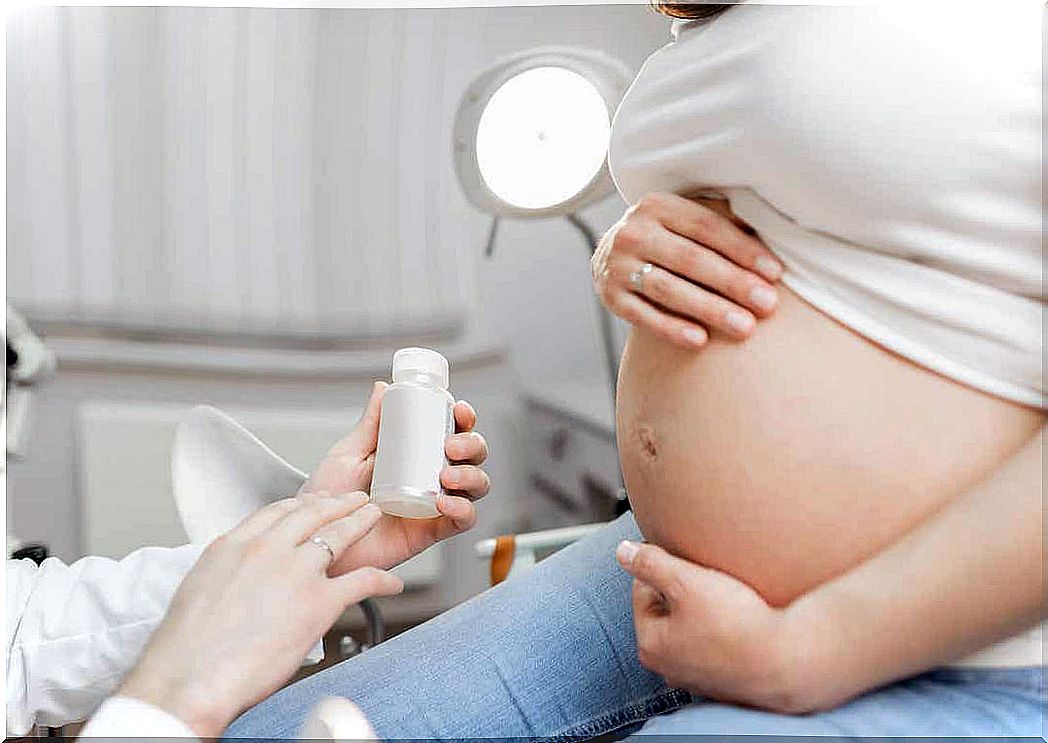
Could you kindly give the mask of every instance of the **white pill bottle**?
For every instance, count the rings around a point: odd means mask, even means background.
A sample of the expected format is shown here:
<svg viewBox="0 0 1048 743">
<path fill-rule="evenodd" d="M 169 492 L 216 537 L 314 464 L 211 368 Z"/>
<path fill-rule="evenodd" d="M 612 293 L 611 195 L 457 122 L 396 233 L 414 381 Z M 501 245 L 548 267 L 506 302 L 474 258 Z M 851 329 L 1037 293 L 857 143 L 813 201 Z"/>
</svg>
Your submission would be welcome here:
<svg viewBox="0 0 1048 743">
<path fill-rule="evenodd" d="M 453 397 L 449 392 L 449 366 L 445 357 L 433 350 L 412 347 L 398 350 L 394 355 L 392 365 L 392 385 L 386 390 L 382 400 L 380 426 L 370 497 L 385 513 L 406 518 L 432 518 L 440 515 L 435 504 L 441 492 L 439 475 L 446 463 L 445 442 L 454 432 Z"/>
</svg>

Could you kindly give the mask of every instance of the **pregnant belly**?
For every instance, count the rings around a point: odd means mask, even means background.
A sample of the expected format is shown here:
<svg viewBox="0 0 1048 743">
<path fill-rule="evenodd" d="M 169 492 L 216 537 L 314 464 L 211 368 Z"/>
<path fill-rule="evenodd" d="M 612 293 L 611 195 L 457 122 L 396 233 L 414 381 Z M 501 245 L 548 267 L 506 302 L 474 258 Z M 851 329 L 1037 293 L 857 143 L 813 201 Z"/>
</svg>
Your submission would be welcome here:
<svg viewBox="0 0 1048 743">
<path fill-rule="evenodd" d="M 618 440 L 624 476 L 636 517 L 646 538 L 689 560 L 727 572 L 751 585 L 773 604 L 782 605 L 890 543 L 996 467 L 1035 432 L 1043 420 L 1037 412 L 973 391 L 918 367 L 862 339 L 783 289 L 779 310 L 744 343 L 715 339 L 699 352 L 675 348 L 638 329 L 632 330 L 620 369 L 617 415 Z"/>
</svg>

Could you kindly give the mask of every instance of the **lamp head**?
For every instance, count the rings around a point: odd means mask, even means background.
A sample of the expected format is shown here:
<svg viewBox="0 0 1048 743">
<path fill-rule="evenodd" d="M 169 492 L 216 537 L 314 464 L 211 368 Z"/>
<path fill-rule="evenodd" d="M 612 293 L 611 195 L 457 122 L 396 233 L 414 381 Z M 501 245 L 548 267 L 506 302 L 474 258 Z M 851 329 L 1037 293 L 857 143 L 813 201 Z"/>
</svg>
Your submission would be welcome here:
<svg viewBox="0 0 1048 743">
<path fill-rule="evenodd" d="M 626 66 L 604 55 L 581 49 L 550 47 L 526 51 L 498 61 L 468 87 L 458 109 L 454 130 L 454 155 L 457 174 L 469 201 L 494 216 L 534 217 L 570 214 L 609 195 L 614 189 L 606 164 L 612 116 L 632 76 Z"/>
</svg>

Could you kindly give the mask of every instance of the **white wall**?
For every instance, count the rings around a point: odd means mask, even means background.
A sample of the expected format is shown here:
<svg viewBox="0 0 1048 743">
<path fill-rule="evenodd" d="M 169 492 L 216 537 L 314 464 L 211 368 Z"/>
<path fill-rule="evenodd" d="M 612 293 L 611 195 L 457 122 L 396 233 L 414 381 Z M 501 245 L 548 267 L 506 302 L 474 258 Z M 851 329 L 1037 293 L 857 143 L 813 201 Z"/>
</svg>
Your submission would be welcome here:
<svg viewBox="0 0 1048 743">
<path fill-rule="evenodd" d="M 391 12 L 205 8 L 40 8 L 14 15 L 8 28 L 9 96 L 9 245 L 19 259 L 11 264 L 11 296 L 30 316 L 55 322 L 188 332 L 207 331 L 340 339 L 406 333 L 459 331 L 470 307 L 457 273 L 466 221 L 443 156 L 448 139 L 443 122 L 456 100 L 455 86 L 444 85 L 447 68 L 433 44 L 445 38 L 434 24 Z"/>
<path fill-rule="evenodd" d="M 454 181 L 450 156 L 450 126 L 458 96 L 470 79 L 497 57 L 536 45 L 572 44 L 604 50 L 636 68 L 650 51 L 668 40 L 668 23 L 642 5 L 389 11 L 333 10 L 241 10 L 271 32 L 298 14 L 309 14 L 320 35 L 324 68 L 316 72 L 317 87 L 334 118 L 317 120 L 313 175 L 325 169 L 332 186 L 326 206 L 316 202 L 311 218 L 318 229 L 339 230 L 327 245 L 334 250 L 349 235 L 359 236 L 361 245 L 376 247 L 397 234 L 402 246 L 414 241 L 436 241 L 436 250 L 455 259 L 449 264 L 468 310 L 457 344 L 469 346 L 471 338 L 494 338 L 504 345 L 507 354 L 464 369 L 456 393 L 478 397 L 482 412 L 491 411 L 492 473 L 498 477 L 484 532 L 513 517 L 512 502 L 524 487 L 516 393 L 520 385 L 539 387 L 570 378 L 605 382 L 586 249 L 579 236 L 565 220 L 503 221 L 493 260 L 481 259 L 489 221 L 466 203 Z M 8 514 L 22 539 L 45 539 L 62 557 L 75 557 L 82 549 L 78 500 L 82 489 L 78 466 L 77 410 L 84 401 L 104 399 L 312 408 L 355 407 L 364 395 L 372 372 L 348 371 L 323 378 L 171 372 L 65 360 L 57 380 L 40 391 L 28 461 L 10 464 Z M 69 258 L 60 251 L 45 252 L 52 263 L 41 263 L 32 240 L 8 233 L 9 292 L 17 295 L 26 276 L 32 281 Z M 395 99 L 406 115 L 380 140 L 358 137 L 350 121 Z M 402 79 L 437 69 L 441 89 L 430 96 L 402 96 Z M 365 259 L 340 255 L 328 292 L 345 272 L 366 284 L 375 266 Z M 146 261 L 122 279 L 137 296 L 145 294 L 158 278 Z M 613 197 L 586 214 L 600 232 L 621 213 L 622 204 Z M 232 288 L 208 285 L 213 273 L 188 266 L 187 282 L 198 281 L 199 299 Z M 367 196 L 373 178 L 387 184 L 388 171 L 396 171 L 398 201 L 390 202 L 381 190 Z M 375 44 L 392 44 L 407 51 L 392 67 Z M 105 262 L 108 249 L 93 241 L 80 247 Z M 436 212 L 450 227 L 435 231 L 426 220 Z M 393 342 L 370 344 L 368 353 L 392 352 Z M 199 346 L 193 354 L 219 353 L 214 347 Z M 376 152 L 393 152 L 394 157 L 366 159 Z M 119 8 L 107 12 L 135 14 L 142 10 Z M 396 34 L 408 34 L 412 43 L 396 42 Z M 8 143 L 9 164 L 20 162 Z M 411 169 L 419 161 L 428 163 L 424 172 Z M 422 182 L 420 172 L 430 173 L 434 181 Z"/>
<path fill-rule="evenodd" d="M 32 8 L 12 17 L 8 27 L 8 110 L 10 295 L 31 317 L 65 323 L 188 332 L 207 331 L 336 339 L 460 331 L 474 305 L 461 268 L 476 258 L 472 239 L 484 222 L 460 195 L 451 167 L 451 123 L 464 86 L 496 57 L 535 45 L 572 44 L 605 49 L 635 67 L 653 43 L 640 29 L 662 26 L 645 8 L 622 6 L 429 10 L 319 10 L 191 8 Z"/>
</svg>

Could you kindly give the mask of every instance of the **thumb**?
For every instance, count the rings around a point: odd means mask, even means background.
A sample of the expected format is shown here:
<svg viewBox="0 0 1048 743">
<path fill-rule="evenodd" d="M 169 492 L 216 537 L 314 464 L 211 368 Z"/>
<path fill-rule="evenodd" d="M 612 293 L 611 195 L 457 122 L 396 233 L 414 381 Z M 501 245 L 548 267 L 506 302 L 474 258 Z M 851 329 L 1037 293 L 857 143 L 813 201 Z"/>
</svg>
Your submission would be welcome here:
<svg viewBox="0 0 1048 743">
<path fill-rule="evenodd" d="M 339 456 L 352 456 L 362 459 L 375 450 L 377 443 L 380 417 L 381 413 L 381 402 L 388 385 L 378 380 L 374 385 L 364 411 L 353 430 L 333 447 L 329 454 Z"/>
<path fill-rule="evenodd" d="M 686 561 L 671 555 L 659 546 L 625 540 L 618 545 L 616 556 L 620 564 L 630 575 L 658 591 L 671 603 L 679 601 L 684 595 L 687 578 L 690 572 L 698 567 Z"/>
<path fill-rule="evenodd" d="M 325 456 L 310 475 L 301 492 L 312 492 L 327 491 L 331 493 L 341 493 L 356 490 L 369 490 L 373 464 L 373 454 L 377 446 L 378 432 L 382 398 L 388 385 L 382 382 L 376 382 L 363 414 L 351 432 L 332 446 Z"/>
</svg>

